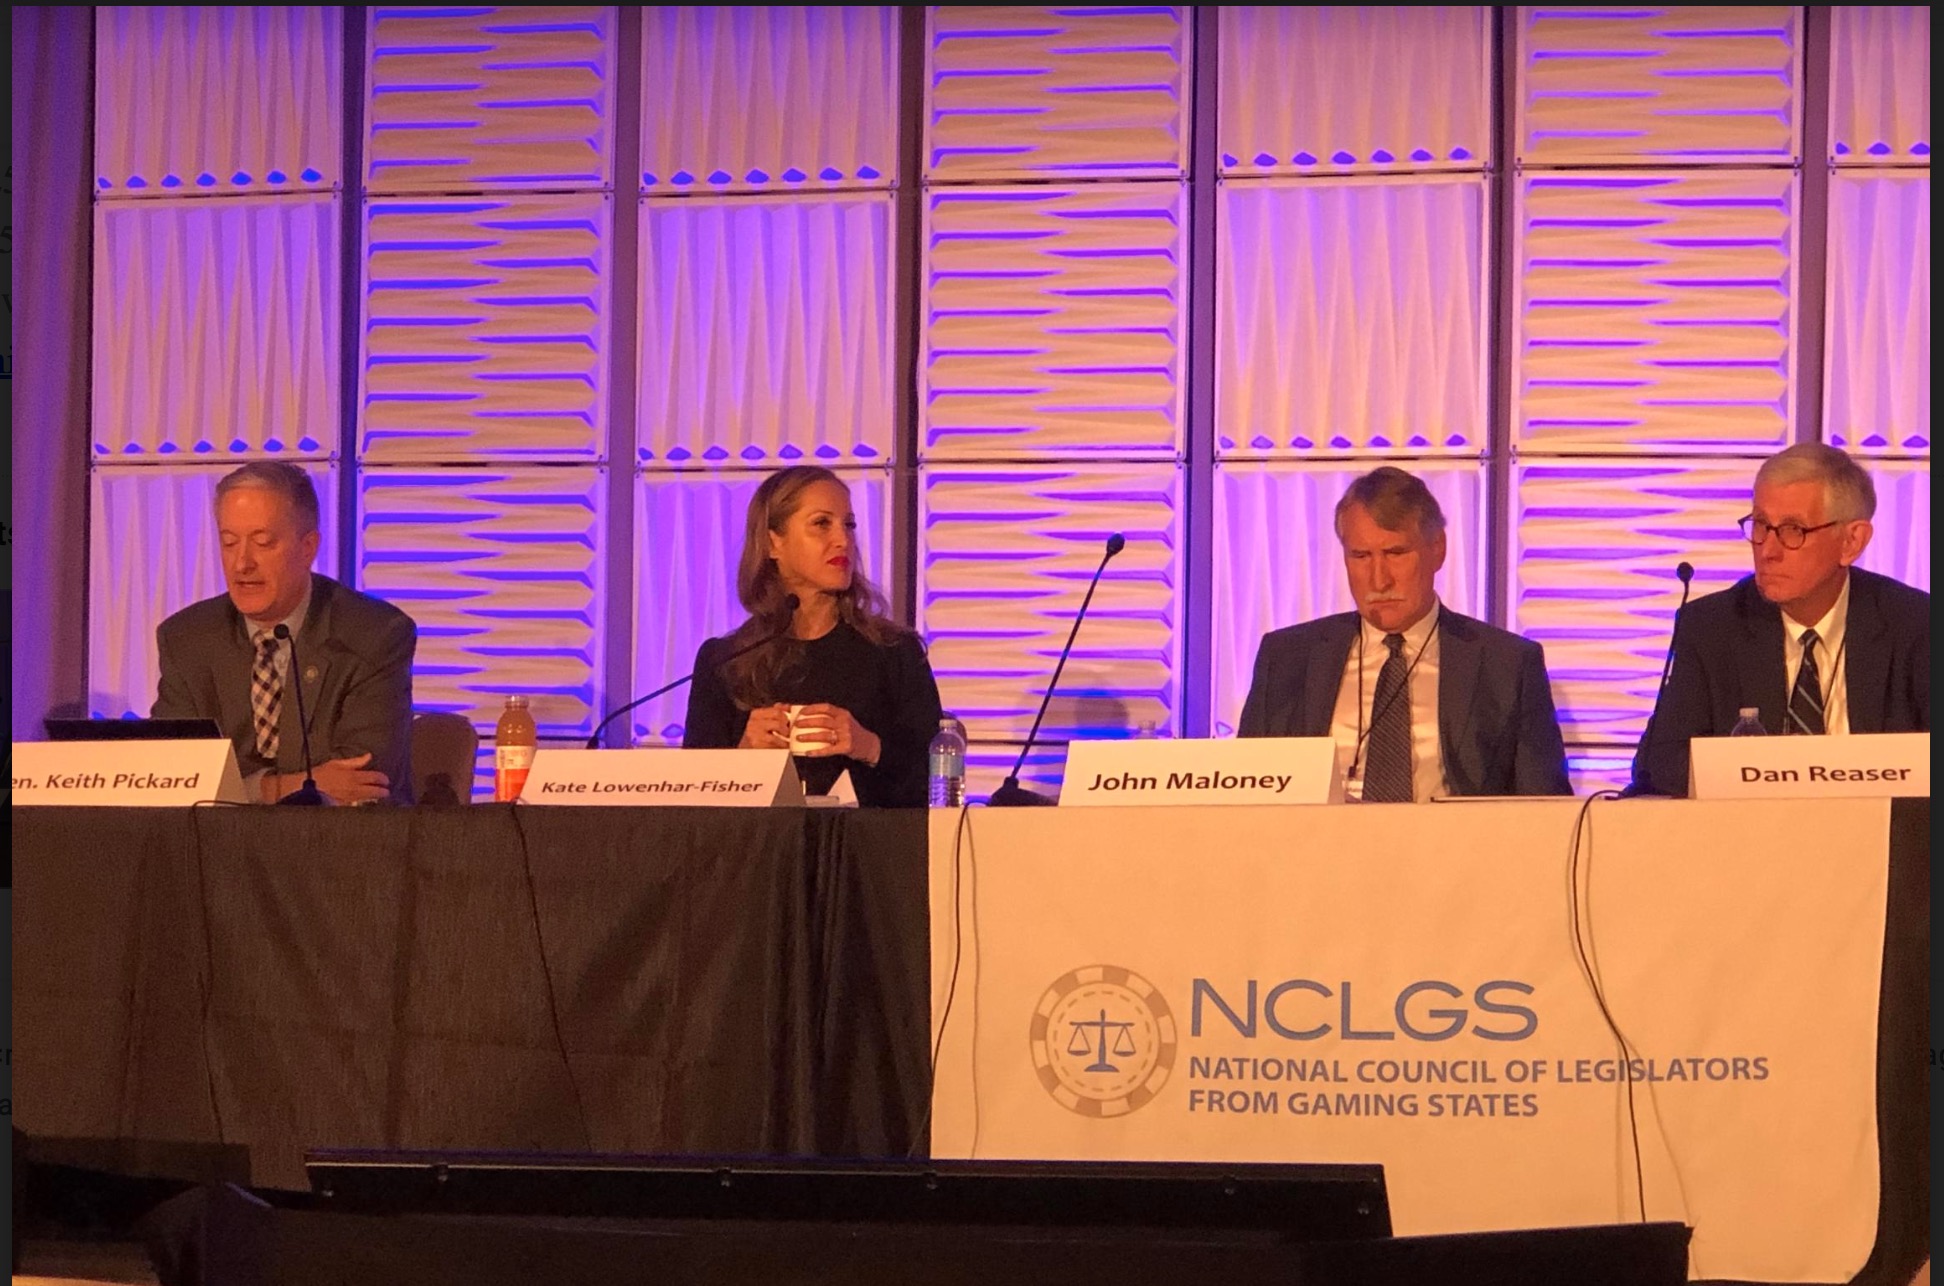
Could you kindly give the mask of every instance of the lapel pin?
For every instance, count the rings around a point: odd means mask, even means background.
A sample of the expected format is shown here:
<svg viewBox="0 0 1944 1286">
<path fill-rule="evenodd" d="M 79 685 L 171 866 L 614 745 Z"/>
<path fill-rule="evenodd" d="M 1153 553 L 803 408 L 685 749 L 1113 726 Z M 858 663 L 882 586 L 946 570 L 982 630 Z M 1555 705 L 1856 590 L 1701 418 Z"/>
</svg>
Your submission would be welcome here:
<svg viewBox="0 0 1944 1286">
<path fill-rule="evenodd" d="M 307 665 L 305 669 L 304 676 L 305 682 L 310 683 L 314 683 L 318 680 L 319 674 L 318 668 L 314 665 Z"/>
</svg>

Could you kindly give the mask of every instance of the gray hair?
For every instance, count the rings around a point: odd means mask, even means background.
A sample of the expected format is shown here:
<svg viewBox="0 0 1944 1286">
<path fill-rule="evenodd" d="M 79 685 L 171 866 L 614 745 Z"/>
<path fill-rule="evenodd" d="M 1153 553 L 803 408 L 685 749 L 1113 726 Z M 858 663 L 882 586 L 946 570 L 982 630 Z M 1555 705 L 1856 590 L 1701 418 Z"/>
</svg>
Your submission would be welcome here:
<svg viewBox="0 0 1944 1286">
<path fill-rule="evenodd" d="M 1445 534 L 1446 520 L 1436 498 L 1419 478 L 1395 466 L 1382 466 L 1356 479 L 1345 492 L 1334 510 L 1334 526 L 1340 540 L 1342 536 L 1341 521 L 1344 513 L 1352 504 L 1366 509 L 1381 527 L 1388 531 L 1404 531 L 1411 523 L 1426 541 L 1434 540 Z"/>
<path fill-rule="evenodd" d="M 243 465 L 224 476 L 216 485 L 215 502 L 219 505 L 227 494 L 242 487 L 260 487 L 281 495 L 289 505 L 297 522 L 300 535 L 317 531 L 319 526 L 319 503 L 315 486 L 307 473 L 296 465 L 282 461 L 254 461 Z"/>
<path fill-rule="evenodd" d="M 1820 443 L 1799 443 L 1772 456 L 1761 465 L 1756 477 L 1756 485 L 1787 485 L 1811 481 L 1823 484 L 1825 501 L 1825 521 L 1867 521 L 1874 517 L 1877 501 L 1874 484 L 1868 473 L 1842 450 Z"/>
</svg>

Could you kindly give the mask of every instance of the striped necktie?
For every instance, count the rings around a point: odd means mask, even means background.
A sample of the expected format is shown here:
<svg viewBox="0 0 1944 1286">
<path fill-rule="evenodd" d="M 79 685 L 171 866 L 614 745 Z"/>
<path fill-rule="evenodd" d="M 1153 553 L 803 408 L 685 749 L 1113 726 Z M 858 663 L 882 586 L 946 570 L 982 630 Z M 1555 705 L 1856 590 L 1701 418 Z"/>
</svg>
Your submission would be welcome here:
<svg viewBox="0 0 1944 1286">
<path fill-rule="evenodd" d="M 1802 658 L 1788 707 L 1787 730 L 1793 734 L 1822 735 L 1826 730 L 1822 692 L 1816 650 L 1819 639 L 1814 629 L 1806 629 L 1801 636 Z"/>
<path fill-rule="evenodd" d="M 1362 801 L 1367 802 L 1411 802 L 1413 798 L 1411 707 L 1407 687 L 1409 668 L 1403 656 L 1404 636 L 1391 632 L 1383 639 L 1389 654 L 1377 678 L 1372 704 L 1373 716 L 1369 735 Z"/>
</svg>

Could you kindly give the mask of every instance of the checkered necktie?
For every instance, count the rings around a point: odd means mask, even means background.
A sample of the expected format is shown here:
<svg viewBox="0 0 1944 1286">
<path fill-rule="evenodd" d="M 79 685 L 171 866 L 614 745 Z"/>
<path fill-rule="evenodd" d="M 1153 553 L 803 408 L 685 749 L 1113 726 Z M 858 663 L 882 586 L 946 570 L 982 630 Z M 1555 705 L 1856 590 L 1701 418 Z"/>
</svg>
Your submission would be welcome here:
<svg viewBox="0 0 1944 1286">
<path fill-rule="evenodd" d="M 1391 632 L 1383 639 L 1389 654 L 1377 679 L 1373 697 L 1373 719 L 1367 745 L 1367 757 L 1362 798 L 1364 802 L 1410 802 L 1414 799 L 1411 753 L 1411 709 L 1406 687 L 1409 669 L 1403 657 L 1404 636 Z"/>
<path fill-rule="evenodd" d="M 1816 654 L 1818 637 L 1814 629 L 1807 629 L 1800 636 L 1802 658 L 1788 708 L 1788 732 L 1821 736 L 1826 730 L 1822 691 Z"/>
<path fill-rule="evenodd" d="M 277 759 L 280 742 L 280 725 L 283 690 L 282 676 L 277 663 L 279 641 L 267 632 L 256 636 L 256 657 L 252 674 L 251 694 L 256 750 L 261 758 L 274 763 Z"/>
</svg>

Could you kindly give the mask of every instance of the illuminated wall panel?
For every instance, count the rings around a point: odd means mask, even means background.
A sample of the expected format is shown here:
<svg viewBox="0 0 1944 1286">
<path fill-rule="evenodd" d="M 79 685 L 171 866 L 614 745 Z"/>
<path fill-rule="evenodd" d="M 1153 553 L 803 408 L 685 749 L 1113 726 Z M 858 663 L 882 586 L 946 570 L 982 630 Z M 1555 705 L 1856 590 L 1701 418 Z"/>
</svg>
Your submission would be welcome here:
<svg viewBox="0 0 1944 1286">
<path fill-rule="evenodd" d="M 931 182 L 1078 177 L 1180 176 L 1186 170 L 1189 34 L 1185 9 L 1177 7 L 1042 8 L 1014 6 L 945 6 L 928 8 L 926 174 Z"/>
<path fill-rule="evenodd" d="M 148 716 L 155 698 L 159 676 L 154 630 L 170 615 L 190 604 L 225 592 L 214 515 L 215 485 L 234 464 L 210 466 L 99 466 L 90 476 L 88 619 L 89 714 L 94 717 Z M 320 505 L 320 551 L 315 570 L 329 574 L 334 568 L 337 536 L 336 471 L 323 462 L 307 462 L 304 466 L 318 488 Z"/>
<path fill-rule="evenodd" d="M 660 6 L 644 10 L 643 56 L 642 191 L 654 193 L 889 187 L 896 181 L 898 156 L 898 8 L 890 6 L 688 6 Z"/>
<path fill-rule="evenodd" d="M 1218 279 L 1217 450 L 1221 454 L 1310 455 L 1343 451 L 1478 454 L 1488 446 L 1486 399 L 1486 182 L 1481 176 L 1428 180 L 1289 180 L 1224 184 L 1218 198 Z"/>
<path fill-rule="evenodd" d="M 642 203 L 637 460 L 660 467 L 887 462 L 895 451 L 897 412 L 893 319 L 893 204 L 887 193 L 791 200 L 741 198 L 648 200 Z"/>
<path fill-rule="evenodd" d="M 611 6 L 481 8 L 375 8 L 368 11 L 365 186 L 385 193 L 604 185 L 612 179 L 612 115 L 616 12 Z"/>
<path fill-rule="evenodd" d="M 1801 8 L 1775 6 L 1678 6 L 1643 9 L 1527 7 L 1519 8 L 1517 143 L 1524 166 L 1628 162 L 1662 165 L 1793 161 L 1800 150 Z"/>
<path fill-rule="evenodd" d="M 1830 7 L 1832 30 L 1832 74 L 1830 88 L 1830 159 L 1840 165 L 1929 164 L 1931 17 L 1929 6 L 1883 6 L 1845 5 Z"/>
<path fill-rule="evenodd" d="M 633 593 L 635 608 L 633 692 L 646 693 L 690 671 L 701 643 L 739 626 L 747 616 L 737 600 L 735 583 L 748 502 L 767 473 L 684 474 L 662 472 L 640 474 L 635 487 L 636 527 Z M 891 565 L 896 561 L 891 550 L 891 486 L 887 471 L 845 472 L 858 525 L 852 565 L 885 589 Z M 680 744 L 688 701 L 686 688 L 639 707 L 632 715 L 631 733 L 636 744 Z"/>
<path fill-rule="evenodd" d="M 1511 510 L 1512 562 L 1507 627 L 1544 644 L 1564 736 L 1570 746 L 1633 744 L 1652 705 L 1680 592 L 1675 565 L 1685 559 L 1695 565 L 1694 597 L 1726 588 L 1751 570 L 1751 553 L 1735 524 L 1748 511 L 1756 461 L 1642 461 L 1630 462 L 1564 462 L 1520 465 L 1515 471 Z"/>
<path fill-rule="evenodd" d="M 975 743 L 968 749 L 966 761 L 966 794 L 974 803 L 983 804 L 1013 770 L 1022 742 L 1013 744 L 991 743 Z M 1057 800 L 1062 786 L 1067 755 L 1067 742 L 1047 744 L 1036 743 L 1019 774 L 1019 784 L 1030 791 Z"/>
<path fill-rule="evenodd" d="M 326 195 L 240 198 L 220 201 L 97 202 L 94 213 L 92 449 L 97 458 L 164 459 L 174 456 L 319 455 L 335 452 L 339 435 L 339 207 L 336 198 Z"/>
<path fill-rule="evenodd" d="M 131 197 L 328 189 L 342 180 L 343 11 L 337 7 L 199 6 L 106 6 L 96 9 L 95 159 L 98 196 Z"/>
<path fill-rule="evenodd" d="M 1223 463 L 1215 474 L 1214 566 L 1220 569 L 1213 586 L 1213 735 L 1233 736 L 1250 685 L 1259 642 L 1268 631 L 1355 609 L 1334 532 L 1334 508 L 1350 484 L 1378 462 L 1341 462 L 1325 465 Z M 1406 464 L 1430 488 L 1447 520 L 1447 561 L 1436 583 L 1443 603 L 1462 614 L 1484 617 L 1486 545 L 1483 465 L 1476 462 Z"/>
<path fill-rule="evenodd" d="M 358 430 L 364 459 L 376 462 L 483 460 L 489 458 L 586 460 L 604 457 L 607 443 L 611 204 L 604 194 L 581 195 L 518 195 L 489 199 L 372 200 L 366 203 L 365 319 Z"/>
<path fill-rule="evenodd" d="M 919 374 L 921 455 L 935 460 L 1055 455 L 1176 456 L 1182 441 L 1186 234 L 1186 188 L 1177 184 L 1109 184 L 1072 188 L 934 189 L 926 194 L 924 326 Z"/>
<path fill-rule="evenodd" d="M 359 586 L 412 614 L 419 627 L 414 696 L 418 709 L 462 712 L 490 734 L 508 694 L 526 694 L 542 734 L 587 733 L 599 716 L 593 710 L 602 662 L 601 612 L 607 590 L 602 553 L 605 472 L 596 466 L 418 470 L 370 469 L 359 474 Z"/>
<path fill-rule="evenodd" d="M 1042 728 L 1048 739 L 1124 735 L 1145 720 L 1172 732 L 1178 703 L 1181 612 L 1181 476 L 1172 464 L 1115 466 L 1076 464 L 1040 467 L 930 468 L 921 475 L 918 626 L 927 638 L 945 706 L 959 715 L 975 741 L 1024 739 L 1109 534 L 1124 534 L 1126 549 L 1108 566 Z"/>
<path fill-rule="evenodd" d="M 1932 544 L 1930 462 L 1900 461 L 1865 461 L 1877 490 L 1878 502 L 1873 537 L 1858 565 L 1929 592 L 1931 588 Z"/>
<path fill-rule="evenodd" d="M 1930 178 L 1928 170 L 1898 172 L 1841 170 L 1829 183 L 1828 272 L 1825 342 L 1824 435 L 1831 444 L 1877 454 L 1929 454 L 1931 426 L 1931 233 Z"/>
<path fill-rule="evenodd" d="M 1220 166 L 1224 175 L 1248 175 L 1477 169 L 1490 161 L 1493 141 L 1491 19 L 1486 7 L 1438 6 L 1224 6 L 1220 8 Z"/>
<path fill-rule="evenodd" d="M 1515 372 L 1517 395 L 1515 443 L 1520 451 L 1666 454 L 1774 450 L 1791 441 L 1793 393 L 1789 370 L 1796 318 L 1795 265 L 1797 175 L 1782 171 L 1526 174 L 1518 184 Z"/>
</svg>

